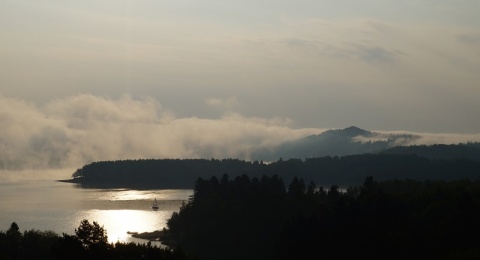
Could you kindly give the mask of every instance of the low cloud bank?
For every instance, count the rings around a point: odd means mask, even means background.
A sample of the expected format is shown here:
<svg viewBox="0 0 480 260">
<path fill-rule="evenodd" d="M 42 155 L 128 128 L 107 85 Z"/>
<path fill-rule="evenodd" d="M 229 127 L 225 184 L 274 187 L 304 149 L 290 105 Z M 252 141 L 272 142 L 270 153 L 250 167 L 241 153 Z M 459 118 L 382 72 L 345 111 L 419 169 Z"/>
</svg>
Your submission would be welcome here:
<svg viewBox="0 0 480 260">
<path fill-rule="evenodd" d="M 386 141 L 390 139 L 394 139 L 394 145 L 402 146 L 421 145 L 446 144 L 457 144 L 471 142 L 480 142 L 480 134 L 461 134 L 439 133 L 422 133 L 407 131 L 375 131 L 375 135 L 368 137 L 358 136 L 354 138 L 354 140 L 363 143 L 371 141 L 371 142 L 380 141 Z"/>
<path fill-rule="evenodd" d="M 281 142 L 320 132 L 320 129 L 289 129 L 290 120 L 279 118 L 268 119 L 243 116 L 239 114 L 229 113 L 218 119 L 184 118 L 176 118 L 172 112 L 164 108 L 155 100 L 148 98 L 136 100 L 127 95 L 117 99 L 112 99 L 88 95 L 79 95 L 53 101 L 41 106 L 34 105 L 23 100 L 0 96 L 0 169 L 7 170 L 74 168 L 93 161 L 146 158 L 235 158 L 248 159 L 252 149 L 274 146 Z"/>
<path fill-rule="evenodd" d="M 74 169 L 94 161 L 147 158 L 231 158 L 250 159 L 250 154 L 257 149 L 274 147 L 282 142 L 322 132 L 327 129 L 294 129 L 290 128 L 291 120 L 284 118 L 268 118 L 246 117 L 230 111 L 219 119 L 205 119 L 193 117 L 185 118 L 177 118 L 172 111 L 164 108 L 155 100 L 150 98 L 134 99 L 127 95 L 114 99 L 89 95 L 79 95 L 52 101 L 41 106 L 30 103 L 24 100 L 0 96 L 0 171 L 0 181 L 13 172 L 25 171 L 27 176 L 31 176 L 33 170 L 37 172 L 60 169 Z M 414 144 L 459 143 L 470 141 L 480 141 L 480 134 L 472 135 L 438 134 L 403 132 L 381 132 L 376 138 L 387 138 L 391 134 L 406 134 L 419 136 L 399 144 L 405 145 Z M 222 101 L 212 99 L 216 105 Z"/>
</svg>

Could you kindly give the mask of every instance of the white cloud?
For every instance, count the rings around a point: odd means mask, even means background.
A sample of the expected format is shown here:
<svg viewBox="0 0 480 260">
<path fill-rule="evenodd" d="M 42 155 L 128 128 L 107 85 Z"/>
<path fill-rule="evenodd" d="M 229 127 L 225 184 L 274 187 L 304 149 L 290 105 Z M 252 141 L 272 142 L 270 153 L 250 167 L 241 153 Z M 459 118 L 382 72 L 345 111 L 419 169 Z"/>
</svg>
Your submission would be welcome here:
<svg viewBox="0 0 480 260">
<path fill-rule="evenodd" d="M 399 140 L 399 145 L 423 145 L 444 144 L 455 144 L 471 142 L 480 142 L 480 134 L 465 134 L 443 133 L 424 133 L 426 132 L 418 133 L 406 131 L 392 131 L 390 132 L 382 132 L 385 134 L 410 135 L 418 137 L 407 140 L 408 139 Z"/>
<path fill-rule="evenodd" d="M 172 111 L 164 108 L 152 98 L 134 99 L 127 95 L 115 99 L 90 95 L 77 95 L 53 101 L 40 106 L 29 103 L 23 100 L 0 96 L 0 169 L 0 181 L 10 181 L 19 176 L 23 178 L 44 178 L 48 176 L 55 178 L 68 178 L 73 170 L 93 161 L 147 158 L 230 158 L 250 159 L 250 153 L 259 148 L 271 148 L 285 141 L 323 132 L 327 129 L 310 128 L 296 129 L 291 128 L 292 120 L 278 117 L 267 118 L 255 117 L 247 117 L 237 113 L 229 112 L 216 119 L 204 119 L 196 117 L 177 118 Z M 388 134 L 409 134 L 421 136 L 402 145 L 413 144 L 456 143 L 471 141 L 480 141 L 480 135 L 435 134 L 407 132 L 383 132 L 375 138 L 388 138 Z"/>
<path fill-rule="evenodd" d="M 230 113 L 219 119 L 202 119 L 194 117 L 176 118 L 173 113 L 161 107 L 159 103 L 150 98 L 133 100 L 128 94 L 117 99 L 113 99 L 88 95 L 78 95 L 53 101 L 42 106 L 37 106 L 18 99 L 14 99 L 2 96 L 0 104 L 0 124 L 5 127 L 0 128 L 0 167 L 5 170 L 24 169 L 74 168 L 93 161 L 141 158 L 248 158 L 250 151 L 260 146 L 269 146 L 277 144 L 282 141 L 313 133 L 318 133 L 319 129 L 307 129 L 295 130 L 288 127 L 290 120 L 278 118 L 269 119 L 244 117 L 238 114 Z"/>
<path fill-rule="evenodd" d="M 144 158 L 235 158 L 248 159 L 253 150 L 263 147 L 272 147 L 285 141 L 323 132 L 325 129 L 312 128 L 296 129 L 291 128 L 292 120 L 275 117 L 271 118 L 249 117 L 230 112 L 217 119 L 205 119 L 194 117 L 176 118 L 172 112 L 164 108 L 156 101 L 150 98 L 134 99 L 127 95 L 114 99 L 89 95 L 78 95 L 53 101 L 42 106 L 31 104 L 23 100 L 0 96 L 0 166 L 2 170 L 76 168 L 93 161 Z M 471 141 L 480 141 L 480 135 L 439 134 L 404 132 L 382 132 L 387 139 L 389 133 L 420 135 L 411 144 L 455 143 Z M 381 134 L 375 138 L 383 138 Z"/>
<path fill-rule="evenodd" d="M 390 138 L 395 137 L 395 145 L 405 146 L 414 145 L 422 145 L 445 144 L 455 144 L 471 142 L 480 142 L 480 134 L 464 134 L 442 133 L 434 133 L 403 131 L 374 131 L 375 135 L 368 137 L 358 136 L 354 138 L 356 141 L 364 143 L 370 141 L 374 142 L 377 141 L 386 141 Z"/>
</svg>

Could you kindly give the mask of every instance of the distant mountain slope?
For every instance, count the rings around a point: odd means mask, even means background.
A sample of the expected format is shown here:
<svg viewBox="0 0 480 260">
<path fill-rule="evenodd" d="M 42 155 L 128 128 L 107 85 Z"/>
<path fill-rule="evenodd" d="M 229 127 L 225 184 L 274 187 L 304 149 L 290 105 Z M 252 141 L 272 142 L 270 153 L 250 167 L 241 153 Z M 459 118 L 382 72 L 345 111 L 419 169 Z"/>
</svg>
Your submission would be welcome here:
<svg viewBox="0 0 480 260">
<path fill-rule="evenodd" d="M 388 135 L 387 138 L 379 133 L 369 131 L 353 126 L 343 129 L 329 130 L 318 135 L 313 135 L 292 141 L 286 142 L 277 147 L 270 149 L 261 149 L 252 154 L 252 158 L 256 160 L 274 161 L 280 158 L 286 159 L 295 158 L 309 158 L 327 156 L 342 156 L 375 152 L 393 147 L 401 137 L 402 140 L 411 140 L 418 137 L 413 135 Z M 370 139 L 375 141 L 360 142 L 359 139 Z"/>
</svg>

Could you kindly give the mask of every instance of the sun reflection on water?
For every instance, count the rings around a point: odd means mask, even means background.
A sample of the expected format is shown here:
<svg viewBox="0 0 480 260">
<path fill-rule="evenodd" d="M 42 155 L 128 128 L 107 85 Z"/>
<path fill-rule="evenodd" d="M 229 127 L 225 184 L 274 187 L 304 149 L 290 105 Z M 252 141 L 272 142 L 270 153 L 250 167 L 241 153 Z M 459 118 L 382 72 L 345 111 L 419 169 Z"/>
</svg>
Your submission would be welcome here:
<svg viewBox="0 0 480 260">
<path fill-rule="evenodd" d="M 118 241 L 123 242 L 129 242 L 133 241 L 131 237 L 127 232 L 146 232 L 163 229 L 163 227 L 166 227 L 166 222 L 173 212 L 174 211 L 153 211 L 131 210 L 89 210 L 77 217 L 77 224 L 83 219 L 88 219 L 90 222 L 95 221 L 105 228 L 107 232 L 109 242 L 114 243 Z"/>
<path fill-rule="evenodd" d="M 0 184 L 0 230 L 6 230 L 12 222 L 16 222 L 22 230 L 50 230 L 60 234 L 74 234 L 74 230 L 78 227 L 82 220 L 86 219 L 91 223 L 95 221 L 106 229 L 109 242 L 114 243 L 118 241 L 125 242 L 145 243 L 147 241 L 133 238 L 126 232 L 148 232 L 163 229 L 174 211 L 178 211 L 181 206 L 192 194 L 194 190 L 138 190 L 116 189 L 86 189 L 78 187 L 74 184 L 49 181 L 39 182 L 24 182 L 16 184 Z M 156 197 L 160 210 L 152 211 L 151 206 Z"/>
<path fill-rule="evenodd" d="M 88 191 L 88 199 L 94 200 L 111 201 L 124 201 L 147 200 L 153 200 L 155 197 L 158 200 L 183 200 L 187 199 L 192 194 L 191 190 L 139 190 L 117 189 L 110 189 L 108 190 L 104 190 Z"/>
<path fill-rule="evenodd" d="M 107 232 L 109 242 L 114 243 L 118 241 L 123 242 L 145 242 L 134 238 L 126 232 L 149 232 L 163 229 L 166 225 L 167 220 L 170 218 L 174 211 L 178 211 L 182 202 L 191 195 L 191 190 L 132 190 L 114 189 L 112 190 L 105 190 L 89 191 L 89 198 L 82 203 L 85 210 L 78 214 L 75 220 L 78 223 L 84 219 L 91 221 L 95 221 L 101 225 L 103 225 Z M 154 199 L 157 199 L 160 211 L 152 211 L 151 206 Z"/>
</svg>

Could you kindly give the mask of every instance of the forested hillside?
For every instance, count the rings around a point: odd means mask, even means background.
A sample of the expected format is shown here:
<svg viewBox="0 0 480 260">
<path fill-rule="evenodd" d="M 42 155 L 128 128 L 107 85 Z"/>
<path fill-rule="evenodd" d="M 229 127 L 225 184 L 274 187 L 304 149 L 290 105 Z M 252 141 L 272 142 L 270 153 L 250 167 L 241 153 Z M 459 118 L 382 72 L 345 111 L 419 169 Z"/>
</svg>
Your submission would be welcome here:
<svg viewBox="0 0 480 260">
<path fill-rule="evenodd" d="M 480 177 L 480 162 L 466 159 L 438 160 L 407 154 L 364 154 L 339 157 L 329 157 L 311 158 L 303 160 L 297 159 L 281 160 L 268 164 L 256 161 L 252 162 L 233 159 L 216 160 L 196 159 L 129 160 L 117 161 L 94 162 L 79 169 L 73 174 L 73 181 L 90 187 L 163 188 L 191 188 L 198 177 L 207 178 L 211 176 L 219 177 L 226 173 L 233 177 L 244 174 L 250 177 L 256 177 L 277 175 L 289 183 L 295 176 L 323 184 L 354 185 L 361 184 L 366 176 L 372 176 L 378 180 L 404 179 L 425 180 L 435 180 L 476 179 Z"/>
<path fill-rule="evenodd" d="M 478 259 L 480 255 L 480 221 L 480 181 L 475 181 L 395 181 L 377 182 L 371 177 L 367 178 L 362 186 L 349 188 L 341 193 L 336 185 L 326 189 L 295 177 L 288 186 L 278 176 L 253 178 L 244 175 L 231 179 L 225 175 L 219 179 L 215 177 L 197 180 L 193 197 L 181 209 L 179 213 L 174 213 L 168 223 L 168 230 L 164 231 L 169 243 L 182 248 L 204 259 Z"/>
<path fill-rule="evenodd" d="M 419 156 L 434 159 L 450 160 L 453 159 L 466 159 L 471 160 L 480 161 L 480 143 L 470 142 L 471 143 L 452 145 L 441 144 L 429 145 L 400 146 L 393 147 L 382 151 L 380 153 L 389 154 L 417 155 Z"/>
</svg>

